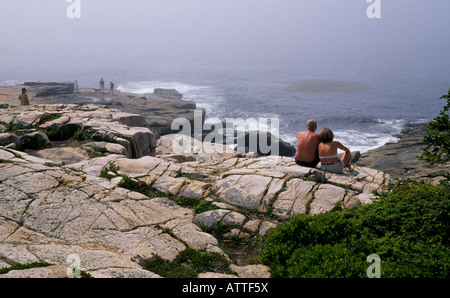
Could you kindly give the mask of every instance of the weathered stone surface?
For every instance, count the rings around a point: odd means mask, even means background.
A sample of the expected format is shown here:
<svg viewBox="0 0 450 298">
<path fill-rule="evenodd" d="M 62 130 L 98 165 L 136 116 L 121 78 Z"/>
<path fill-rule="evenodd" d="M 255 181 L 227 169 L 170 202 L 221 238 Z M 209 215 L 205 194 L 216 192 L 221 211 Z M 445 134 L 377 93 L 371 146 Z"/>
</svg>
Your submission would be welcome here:
<svg viewBox="0 0 450 298">
<path fill-rule="evenodd" d="M 211 272 L 207 272 L 205 273 L 200 273 L 198 276 L 198 278 L 215 278 L 213 279 L 222 278 L 239 278 L 236 275 L 226 274 Z"/>
<path fill-rule="evenodd" d="M 356 164 L 362 167 L 377 169 L 393 177 L 405 179 L 409 178 L 417 180 L 423 180 L 430 183 L 434 178 L 450 172 L 450 163 L 440 164 L 431 164 L 425 161 L 419 161 L 416 157 L 421 155 L 426 145 L 422 138 L 428 133 L 427 123 L 420 123 L 418 124 L 409 124 L 404 128 L 399 136 L 399 141 L 395 143 L 388 143 L 381 147 L 369 151 L 362 154 L 361 158 Z"/>
<path fill-rule="evenodd" d="M 246 220 L 246 216 L 237 212 L 230 212 L 224 216 L 222 220 L 222 224 L 233 226 L 242 227 L 245 220 Z"/>
<path fill-rule="evenodd" d="M 217 223 L 221 222 L 223 218 L 226 214 L 230 213 L 232 211 L 219 209 L 217 210 L 213 210 L 205 212 L 200 214 L 195 217 L 195 222 L 201 224 L 202 224 L 208 227 L 212 227 Z"/>
<path fill-rule="evenodd" d="M 271 232 L 269 231 L 277 226 L 277 224 L 268 221 L 264 221 L 263 223 L 262 221 L 259 231 L 259 235 L 262 236 L 266 236 Z"/>
<path fill-rule="evenodd" d="M 211 235 L 201 231 L 199 227 L 191 222 L 180 220 L 173 220 L 162 226 L 170 229 L 176 237 L 186 243 L 190 248 L 197 249 L 205 249 L 211 252 L 217 252 L 228 257 L 224 253 L 218 246 L 218 240 Z"/>
<path fill-rule="evenodd" d="M 180 101 L 183 97 L 183 95 L 175 89 L 157 88 L 154 89 L 154 94 L 161 96 L 165 98 L 176 99 L 180 99 Z"/>
<path fill-rule="evenodd" d="M 22 148 L 22 142 L 20 138 L 14 134 L 8 133 L 0 133 L 0 146 L 7 146 L 13 144 L 13 148 L 11 149 L 21 150 Z"/>
<path fill-rule="evenodd" d="M 113 143 L 103 142 L 91 142 L 89 143 L 83 144 L 81 147 L 85 150 L 89 151 L 100 152 L 103 150 L 112 154 L 124 155 L 125 157 L 127 154 L 127 149 L 122 145 Z"/>
<path fill-rule="evenodd" d="M 239 266 L 232 264 L 229 269 L 237 273 L 237 275 L 241 278 L 270 278 L 271 274 L 270 275 L 269 267 L 262 265 L 257 265 Z"/>
<path fill-rule="evenodd" d="M 312 198 L 313 190 L 316 184 L 314 182 L 306 181 L 297 178 L 291 180 L 287 182 L 286 187 L 284 191 L 280 193 L 277 199 L 273 205 L 274 210 L 273 211 L 275 214 L 284 218 L 288 218 L 296 214 L 302 213 L 306 213 L 307 204 Z"/>
<path fill-rule="evenodd" d="M 62 164 L 71 164 L 90 159 L 88 153 L 84 150 L 80 148 L 72 147 L 61 147 L 59 148 L 50 148 L 39 150 L 26 150 L 30 155 L 38 157 L 44 159 L 49 160 L 56 161 Z"/>
<path fill-rule="evenodd" d="M 126 125 L 144 125 L 141 118 L 96 106 L 50 105 L 31 111 L 26 108 L 11 108 L 11 114 L 0 115 L 0 125 L 16 120 L 25 125 L 39 125 L 49 128 L 59 128 L 70 125 L 93 134 L 98 141 L 85 143 L 79 154 L 84 150 L 102 151 L 106 155 L 63 165 L 65 158 L 55 149 L 28 153 L 0 146 L 0 266 L 32 262 L 36 260 L 67 267 L 67 255 L 78 254 L 82 261 L 82 269 L 95 277 L 160 277 L 145 270 L 134 260 L 144 260 L 155 255 L 171 261 L 186 247 L 220 253 L 230 259 L 219 247 L 219 241 L 212 235 L 201 230 L 200 226 L 214 227 L 218 223 L 229 226 L 231 231 L 221 236 L 230 240 L 267 236 L 272 228 L 297 214 L 318 214 L 339 207 L 350 209 L 379 199 L 372 193 L 383 191 L 390 180 L 389 174 L 355 165 L 353 172 L 341 175 L 298 166 L 291 157 L 242 155 L 221 145 L 201 143 L 189 137 L 176 139 L 174 135 L 161 138 L 156 149 L 145 127 L 131 127 Z M 267 268 L 259 266 L 234 267 L 239 277 L 269 277 Z M 195 214 L 193 208 L 182 207 L 174 201 L 174 197 L 183 198 L 179 202 L 199 203 L 208 202 L 220 209 Z M 139 189 L 142 193 L 123 188 L 129 180 L 147 183 L 148 189 Z M 100 172 L 106 168 L 111 179 L 99 178 Z M 158 151 L 158 157 L 150 156 L 148 149 Z M 175 145 L 188 150 L 176 153 Z M 55 114 L 62 114 L 56 120 Z"/>
<path fill-rule="evenodd" d="M 24 85 L 28 87 L 33 87 L 35 93 L 36 92 L 36 97 L 45 97 L 49 96 L 65 94 L 69 94 L 74 92 L 74 83 L 70 82 L 65 83 L 55 82 L 25 82 Z"/>
<path fill-rule="evenodd" d="M 310 213 L 313 214 L 323 213 L 329 211 L 335 207 L 338 202 L 342 202 L 346 194 L 346 190 L 342 188 L 333 185 L 325 184 L 321 184 L 318 188 L 314 193 L 314 199 L 309 207 L 311 208 Z"/>
<path fill-rule="evenodd" d="M 262 220 L 257 219 L 256 220 L 252 220 L 248 221 L 243 227 L 245 231 L 246 230 L 252 233 L 256 233 L 258 231 L 261 221 Z"/>
<path fill-rule="evenodd" d="M 82 129 L 90 134 L 97 141 L 102 141 L 122 145 L 125 149 L 124 155 L 134 158 L 138 158 L 144 156 L 154 156 L 156 153 L 156 136 L 150 129 L 146 128 L 146 121 L 141 115 L 125 113 L 114 109 L 110 109 L 103 106 L 51 105 L 35 105 L 26 107 L 12 107 L 8 109 L 8 117 L 0 117 L 0 124 L 7 125 L 12 121 L 13 125 L 27 129 L 39 125 L 40 130 L 49 131 L 59 131 L 61 135 L 57 138 L 67 137 L 68 138 L 78 130 Z M 51 146 L 50 142 L 45 134 L 36 130 L 27 132 L 24 130 L 20 130 L 22 144 L 25 148 L 36 149 Z M 114 147 L 110 147 L 111 153 L 118 153 L 122 154 L 122 148 Z M 3 121 L 10 121 L 6 123 Z"/>
<path fill-rule="evenodd" d="M 49 139 L 45 133 L 37 131 L 33 129 L 25 130 L 20 130 L 21 137 L 22 149 L 36 149 L 47 148 L 51 146 L 50 140 Z"/>
<path fill-rule="evenodd" d="M 105 268 L 107 269 L 103 269 L 95 271 L 90 272 L 91 276 L 94 278 L 132 278 L 130 279 L 139 278 L 161 278 L 161 276 L 149 271 L 141 269 L 117 268 Z"/>
<path fill-rule="evenodd" d="M 202 142 L 192 137 L 180 134 L 163 135 L 157 142 L 157 154 L 160 156 L 172 156 L 175 154 L 184 156 L 184 159 L 194 159 L 200 162 L 211 163 L 219 163 L 225 160 L 236 156 L 237 152 L 225 145 Z"/>
<path fill-rule="evenodd" d="M 14 270 L 4 275 L 0 275 L 0 278 L 34 278 L 32 279 L 41 278 L 68 278 L 67 271 L 67 267 L 60 265 L 55 265 L 47 267 L 39 268 L 35 268 L 23 270 Z"/>
<path fill-rule="evenodd" d="M 254 175 L 240 175 L 238 176 L 234 175 L 226 178 L 219 182 L 219 187 L 218 191 L 220 195 L 221 199 L 232 204 L 235 204 L 248 209 L 258 209 L 269 185 L 273 178 Z"/>
</svg>

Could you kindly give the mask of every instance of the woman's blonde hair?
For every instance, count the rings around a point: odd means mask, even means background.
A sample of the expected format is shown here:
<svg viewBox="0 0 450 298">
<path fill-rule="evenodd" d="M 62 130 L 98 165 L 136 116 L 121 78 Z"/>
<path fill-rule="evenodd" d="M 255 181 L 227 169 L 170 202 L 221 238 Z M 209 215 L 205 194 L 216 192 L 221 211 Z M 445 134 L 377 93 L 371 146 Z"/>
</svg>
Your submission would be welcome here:
<svg viewBox="0 0 450 298">
<path fill-rule="evenodd" d="M 328 128 L 322 128 L 319 134 L 320 138 L 323 143 L 327 143 L 333 141 L 334 137 L 334 135 L 332 131 Z"/>
</svg>

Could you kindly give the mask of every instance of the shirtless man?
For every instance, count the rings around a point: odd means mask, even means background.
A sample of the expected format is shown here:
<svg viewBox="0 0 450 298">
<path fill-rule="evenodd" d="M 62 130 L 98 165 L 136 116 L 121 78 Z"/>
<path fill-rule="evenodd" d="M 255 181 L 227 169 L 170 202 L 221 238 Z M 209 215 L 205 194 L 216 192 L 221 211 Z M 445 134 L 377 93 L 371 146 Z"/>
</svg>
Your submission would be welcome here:
<svg viewBox="0 0 450 298">
<path fill-rule="evenodd" d="M 318 146 L 320 142 L 320 138 L 319 134 L 315 133 L 317 128 L 317 124 L 316 120 L 312 119 L 307 122 L 306 131 L 302 131 L 297 134 L 297 150 L 295 160 L 296 164 L 307 167 L 315 168 L 320 161 L 318 153 Z"/>
</svg>

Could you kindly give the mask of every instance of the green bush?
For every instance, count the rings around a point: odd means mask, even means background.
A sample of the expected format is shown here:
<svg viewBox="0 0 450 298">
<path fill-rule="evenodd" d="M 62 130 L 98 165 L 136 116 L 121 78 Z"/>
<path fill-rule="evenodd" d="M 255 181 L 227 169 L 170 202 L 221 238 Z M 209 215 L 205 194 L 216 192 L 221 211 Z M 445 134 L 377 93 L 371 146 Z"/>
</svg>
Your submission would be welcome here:
<svg viewBox="0 0 450 298">
<path fill-rule="evenodd" d="M 92 139 L 92 135 L 91 133 L 86 131 L 83 127 L 80 127 L 79 129 L 73 132 L 73 137 L 78 140 L 81 141 L 88 140 Z"/>
<path fill-rule="evenodd" d="M 432 121 L 428 123 L 429 133 L 423 138 L 424 142 L 428 143 L 427 147 L 423 151 L 422 155 L 418 157 L 420 161 L 421 160 L 427 161 L 431 163 L 444 163 L 449 161 L 450 159 L 449 153 L 450 149 L 450 119 L 448 114 L 450 106 L 450 88 L 448 94 L 441 97 L 441 99 L 446 99 L 447 102 L 443 109 L 437 117 Z"/>
<path fill-rule="evenodd" d="M 273 277 L 287 277 L 291 278 L 308 277 L 336 277 L 357 278 L 366 277 L 366 270 L 370 264 L 366 262 L 367 255 L 376 254 L 381 257 L 381 276 L 386 278 L 435 277 L 449 277 L 449 242 L 450 232 L 449 228 L 450 216 L 449 184 L 446 180 L 435 186 L 420 182 L 405 180 L 392 185 L 390 191 L 382 194 L 379 200 L 372 204 L 349 210 L 336 211 L 312 216 L 300 215 L 292 218 L 289 222 L 274 229 L 268 237 L 262 256 L 263 261 L 270 266 Z"/>
</svg>

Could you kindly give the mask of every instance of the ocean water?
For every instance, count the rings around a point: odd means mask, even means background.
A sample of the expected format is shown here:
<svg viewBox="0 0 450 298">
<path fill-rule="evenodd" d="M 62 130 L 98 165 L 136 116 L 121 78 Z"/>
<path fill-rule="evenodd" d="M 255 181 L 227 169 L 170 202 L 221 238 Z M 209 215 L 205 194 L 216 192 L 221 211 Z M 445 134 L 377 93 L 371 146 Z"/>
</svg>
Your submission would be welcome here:
<svg viewBox="0 0 450 298">
<path fill-rule="evenodd" d="M 366 151 L 398 140 L 397 136 L 408 123 L 426 122 L 432 120 L 441 110 L 443 103 L 439 98 L 450 88 L 450 54 L 443 49 L 435 56 L 418 49 L 409 51 L 391 51 L 377 56 L 367 55 L 361 51 L 353 53 L 316 54 L 311 52 L 297 53 L 268 53 L 263 51 L 258 53 L 219 55 L 206 54 L 169 56 L 164 59 L 154 59 L 155 54 L 131 53 L 125 59 L 123 55 L 101 57 L 84 52 L 73 56 L 56 53 L 50 57 L 41 53 L 17 66 L 17 61 L 5 59 L 0 70 L 0 85 L 15 85 L 27 81 L 78 81 L 81 88 L 96 86 L 102 76 L 107 83 L 113 80 L 119 90 L 139 94 L 153 92 L 153 88 L 175 88 L 184 95 L 184 99 L 195 101 L 200 108 L 205 108 L 207 118 L 279 119 L 279 137 L 295 145 L 297 132 L 305 129 L 307 120 L 313 118 L 318 121 L 319 128 L 328 127 L 334 131 L 336 139 L 352 150 Z M 4 49 L 0 53 L 5 57 L 14 55 Z"/>
</svg>

